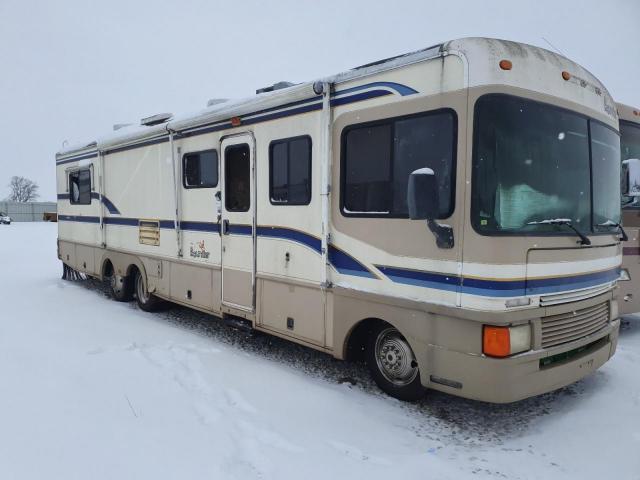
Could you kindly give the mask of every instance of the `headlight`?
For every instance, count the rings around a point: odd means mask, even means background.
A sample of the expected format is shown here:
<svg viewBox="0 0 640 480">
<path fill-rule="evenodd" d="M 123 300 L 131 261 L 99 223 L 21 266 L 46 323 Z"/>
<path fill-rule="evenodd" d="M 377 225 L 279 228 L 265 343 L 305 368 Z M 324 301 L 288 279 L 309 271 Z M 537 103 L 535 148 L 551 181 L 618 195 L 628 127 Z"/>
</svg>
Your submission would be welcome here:
<svg viewBox="0 0 640 480">
<path fill-rule="evenodd" d="M 620 270 L 620 272 L 618 280 L 621 281 L 630 281 L 631 279 L 628 269 L 623 268 L 623 269 Z"/>
<path fill-rule="evenodd" d="M 514 354 L 523 352 L 531 349 L 531 328 L 530 324 L 508 327 L 484 325 L 483 330 L 483 354 L 494 357 L 506 357 Z"/>
</svg>

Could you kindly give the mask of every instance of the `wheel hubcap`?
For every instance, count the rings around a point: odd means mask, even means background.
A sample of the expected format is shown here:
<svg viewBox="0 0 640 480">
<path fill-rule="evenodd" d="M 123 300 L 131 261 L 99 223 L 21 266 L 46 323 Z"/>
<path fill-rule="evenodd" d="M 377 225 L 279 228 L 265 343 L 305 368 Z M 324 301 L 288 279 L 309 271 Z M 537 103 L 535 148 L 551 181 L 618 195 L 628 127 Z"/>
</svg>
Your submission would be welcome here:
<svg viewBox="0 0 640 480">
<path fill-rule="evenodd" d="M 138 275 L 136 281 L 136 291 L 139 301 L 146 304 L 149 298 L 149 295 L 144 286 L 144 282 L 143 281 L 141 275 Z"/>
<path fill-rule="evenodd" d="M 117 277 L 114 272 L 114 274 L 109 278 L 111 289 L 115 292 L 119 292 L 120 289 L 118 283 Z"/>
<path fill-rule="evenodd" d="M 377 366 L 380 371 L 387 380 L 396 385 L 401 386 L 410 384 L 416 377 L 418 373 L 417 363 L 410 347 L 407 342 L 395 328 L 388 328 L 380 332 L 376 340 L 375 349 Z"/>
</svg>

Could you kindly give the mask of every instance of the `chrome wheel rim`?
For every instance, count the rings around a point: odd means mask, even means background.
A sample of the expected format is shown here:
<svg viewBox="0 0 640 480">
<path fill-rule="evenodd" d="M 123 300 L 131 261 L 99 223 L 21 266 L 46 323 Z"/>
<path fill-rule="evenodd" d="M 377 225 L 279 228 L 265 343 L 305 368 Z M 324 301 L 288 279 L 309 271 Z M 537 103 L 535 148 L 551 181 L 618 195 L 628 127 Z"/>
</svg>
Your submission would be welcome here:
<svg viewBox="0 0 640 480">
<path fill-rule="evenodd" d="M 395 328 L 386 328 L 378 336 L 375 343 L 375 356 L 378 369 L 387 380 L 393 384 L 399 386 L 405 386 L 411 383 L 416 377 L 418 373 L 418 367 L 413 353 L 408 343 Z"/>
<path fill-rule="evenodd" d="M 149 299 L 149 295 L 147 291 L 144 286 L 144 283 L 140 274 L 138 274 L 136 280 L 136 293 L 138 298 L 141 303 L 147 303 Z"/>
</svg>

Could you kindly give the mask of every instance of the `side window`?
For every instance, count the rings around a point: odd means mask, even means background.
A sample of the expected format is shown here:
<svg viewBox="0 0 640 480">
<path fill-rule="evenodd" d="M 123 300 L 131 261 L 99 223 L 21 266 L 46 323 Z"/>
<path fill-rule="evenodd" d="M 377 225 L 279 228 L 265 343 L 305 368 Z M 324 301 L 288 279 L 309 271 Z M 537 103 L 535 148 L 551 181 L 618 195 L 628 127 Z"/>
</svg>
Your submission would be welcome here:
<svg viewBox="0 0 640 480">
<path fill-rule="evenodd" d="M 91 202 L 91 169 L 84 169 L 69 173 L 69 196 L 71 204 L 89 205 Z"/>
<path fill-rule="evenodd" d="M 183 184 L 185 188 L 208 188 L 217 186 L 218 182 L 218 154 L 216 150 L 207 150 L 207 151 L 188 153 L 183 156 Z"/>
<path fill-rule="evenodd" d="M 270 202 L 275 205 L 308 205 L 311 200 L 311 138 L 306 136 L 274 141 L 270 144 L 269 156 L 270 172 Z"/>
<path fill-rule="evenodd" d="M 455 112 L 447 110 L 348 127 L 343 134 L 342 151 L 342 181 L 341 204 L 343 214 L 350 216 L 386 216 L 400 218 L 408 218 L 407 193 L 408 176 L 416 169 L 427 167 L 435 172 L 439 188 L 440 218 L 447 218 L 453 213 L 455 190 L 456 120 Z"/>
<path fill-rule="evenodd" d="M 250 190 L 250 150 L 247 144 L 228 146 L 224 152 L 225 190 L 225 207 L 227 211 L 236 212 L 245 212 L 249 210 L 251 201 Z"/>
</svg>

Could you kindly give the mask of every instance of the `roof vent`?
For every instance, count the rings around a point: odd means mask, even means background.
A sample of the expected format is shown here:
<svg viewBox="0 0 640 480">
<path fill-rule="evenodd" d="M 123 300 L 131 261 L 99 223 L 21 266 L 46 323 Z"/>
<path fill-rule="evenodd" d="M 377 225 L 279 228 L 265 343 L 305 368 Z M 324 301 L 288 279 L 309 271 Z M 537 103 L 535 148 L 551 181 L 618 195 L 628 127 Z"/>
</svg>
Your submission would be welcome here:
<svg viewBox="0 0 640 480">
<path fill-rule="evenodd" d="M 164 123 L 170 119 L 174 115 L 171 113 L 161 113 L 152 116 L 146 117 L 141 119 L 140 124 L 144 126 L 151 126 L 159 124 Z"/>
<path fill-rule="evenodd" d="M 229 100 L 228 99 L 222 98 L 214 98 L 207 101 L 207 107 L 209 107 L 223 103 L 225 103 Z"/>
<path fill-rule="evenodd" d="M 128 127 L 132 125 L 131 123 L 121 123 L 117 124 L 114 124 L 113 126 L 113 130 L 115 131 Z"/>
<path fill-rule="evenodd" d="M 291 87 L 297 84 L 294 83 L 285 81 L 280 81 L 270 86 L 262 88 L 256 90 L 256 94 L 259 94 L 273 91 Z"/>
</svg>

